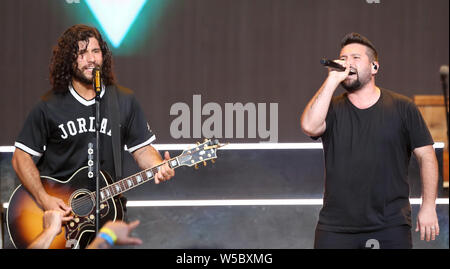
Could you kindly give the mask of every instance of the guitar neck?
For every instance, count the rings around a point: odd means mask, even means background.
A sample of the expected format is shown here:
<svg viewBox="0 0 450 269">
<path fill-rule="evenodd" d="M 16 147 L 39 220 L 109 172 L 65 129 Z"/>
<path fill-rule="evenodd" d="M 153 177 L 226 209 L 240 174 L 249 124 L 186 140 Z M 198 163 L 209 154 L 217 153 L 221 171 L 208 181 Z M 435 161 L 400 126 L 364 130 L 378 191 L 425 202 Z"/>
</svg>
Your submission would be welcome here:
<svg viewBox="0 0 450 269">
<path fill-rule="evenodd" d="M 154 175 L 160 170 L 160 168 L 164 163 L 158 165 L 151 168 L 146 169 L 128 177 L 120 180 L 101 189 L 100 192 L 101 202 L 116 196 L 136 187 L 154 179 Z M 178 156 L 167 161 L 169 166 L 174 169 L 181 166 L 178 157 Z M 93 193 L 93 194 L 95 198 L 95 193 Z"/>
</svg>

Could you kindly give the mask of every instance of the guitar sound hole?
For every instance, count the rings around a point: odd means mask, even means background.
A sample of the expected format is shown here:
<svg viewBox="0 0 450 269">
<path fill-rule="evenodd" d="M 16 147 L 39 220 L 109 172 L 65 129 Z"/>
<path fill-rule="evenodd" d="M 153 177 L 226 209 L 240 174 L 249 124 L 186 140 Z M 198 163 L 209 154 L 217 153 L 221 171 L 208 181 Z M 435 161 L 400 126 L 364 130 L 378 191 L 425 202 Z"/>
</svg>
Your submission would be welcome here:
<svg viewBox="0 0 450 269">
<path fill-rule="evenodd" d="M 95 206 L 95 204 L 91 195 L 87 192 L 80 191 L 78 192 L 72 196 L 71 203 L 72 210 L 76 215 L 81 216 L 86 216 L 92 212 Z"/>
</svg>

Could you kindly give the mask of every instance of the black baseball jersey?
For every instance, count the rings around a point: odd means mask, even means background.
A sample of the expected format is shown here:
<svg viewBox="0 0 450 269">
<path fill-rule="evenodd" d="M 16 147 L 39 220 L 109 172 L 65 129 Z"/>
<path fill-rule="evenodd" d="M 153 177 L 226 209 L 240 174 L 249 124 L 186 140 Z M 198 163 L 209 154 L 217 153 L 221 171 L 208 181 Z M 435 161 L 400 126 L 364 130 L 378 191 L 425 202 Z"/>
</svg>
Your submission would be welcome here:
<svg viewBox="0 0 450 269">
<path fill-rule="evenodd" d="M 22 129 L 15 143 L 16 147 L 34 156 L 40 157 L 36 165 L 41 175 L 50 176 L 62 180 L 66 180 L 78 169 L 88 164 L 88 143 L 95 145 L 96 132 L 95 127 L 95 98 L 91 100 L 86 100 L 75 91 L 71 85 L 69 91 L 63 94 L 50 92 L 43 96 L 42 100 L 34 107 L 28 116 Z M 122 145 L 131 153 L 136 150 L 151 143 L 155 140 L 155 136 L 150 129 L 143 112 L 131 90 L 117 86 L 117 97 L 120 111 L 121 139 Z M 111 176 L 115 177 L 112 145 L 110 116 L 106 114 L 106 97 L 114 87 L 103 88 L 100 95 L 100 168 L 107 171 Z"/>
<path fill-rule="evenodd" d="M 411 225 L 411 207 L 409 201 L 408 167 L 412 151 L 416 148 L 433 144 L 433 140 L 421 115 L 414 103 L 408 98 L 385 89 L 381 89 L 381 95 L 377 103 L 366 109 L 359 109 L 353 105 L 345 94 L 333 98 L 326 119 L 326 130 L 322 137 L 325 159 L 326 172 L 324 202 L 319 218 L 318 229 L 336 232 L 364 232 L 377 230 L 398 225 Z"/>
</svg>

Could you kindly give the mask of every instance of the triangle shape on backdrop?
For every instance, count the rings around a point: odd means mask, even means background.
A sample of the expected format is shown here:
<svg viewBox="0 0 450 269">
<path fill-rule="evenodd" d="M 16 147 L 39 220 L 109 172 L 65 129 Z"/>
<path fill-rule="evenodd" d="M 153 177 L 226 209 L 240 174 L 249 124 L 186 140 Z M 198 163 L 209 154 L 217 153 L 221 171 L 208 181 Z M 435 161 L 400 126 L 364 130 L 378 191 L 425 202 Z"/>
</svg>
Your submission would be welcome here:
<svg viewBox="0 0 450 269">
<path fill-rule="evenodd" d="M 85 2 L 99 23 L 113 46 L 118 48 L 139 14 L 147 0 L 86 0 Z"/>
</svg>

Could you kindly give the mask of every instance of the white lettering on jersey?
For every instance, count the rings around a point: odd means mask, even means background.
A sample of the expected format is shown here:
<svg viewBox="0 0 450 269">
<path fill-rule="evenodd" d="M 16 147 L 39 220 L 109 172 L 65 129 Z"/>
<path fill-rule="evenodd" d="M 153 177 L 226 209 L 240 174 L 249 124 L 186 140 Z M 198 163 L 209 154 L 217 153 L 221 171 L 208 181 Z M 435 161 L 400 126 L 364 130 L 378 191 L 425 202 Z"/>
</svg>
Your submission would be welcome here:
<svg viewBox="0 0 450 269">
<path fill-rule="evenodd" d="M 83 118 L 79 118 L 77 119 L 79 126 L 79 133 L 82 133 L 87 132 L 86 125 L 86 120 Z"/>
<path fill-rule="evenodd" d="M 75 123 L 72 121 L 68 121 L 67 125 L 70 135 L 75 136 L 77 133 L 76 126 L 75 128 Z"/>
<path fill-rule="evenodd" d="M 96 117 L 89 117 L 90 123 L 89 133 L 90 132 L 95 132 L 94 124 L 95 118 Z"/>
<path fill-rule="evenodd" d="M 101 133 L 106 134 L 107 120 L 106 118 L 103 118 L 101 124 L 100 131 Z"/>
<path fill-rule="evenodd" d="M 66 139 L 70 136 L 76 136 L 77 134 L 81 134 L 89 132 L 91 133 L 95 133 L 95 117 L 89 117 L 89 129 L 87 129 L 87 120 L 84 118 L 77 118 L 76 120 L 78 123 L 78 130 L 74 121 L 69 121 L 65 124 L 61 124 L 58 126 L 61 130 L 62 133 L 61 136 L 62 139 Z M 105 135 L 111 136 L 111 128 L 107 132 L 108 124 L 108 120 L 107 118 L 103 118 L 101 122 L 100 131 L 100 133 L 107 134 Z"/>
<path fill-rule="evenodd" d="M 61 136 L 62 139 L 67 139 L 68 137 L 68 135 L 64 128 L 64 124 L 60 124 L 58 127 L 62 130 L 63 134 Z"/>
</svg>

